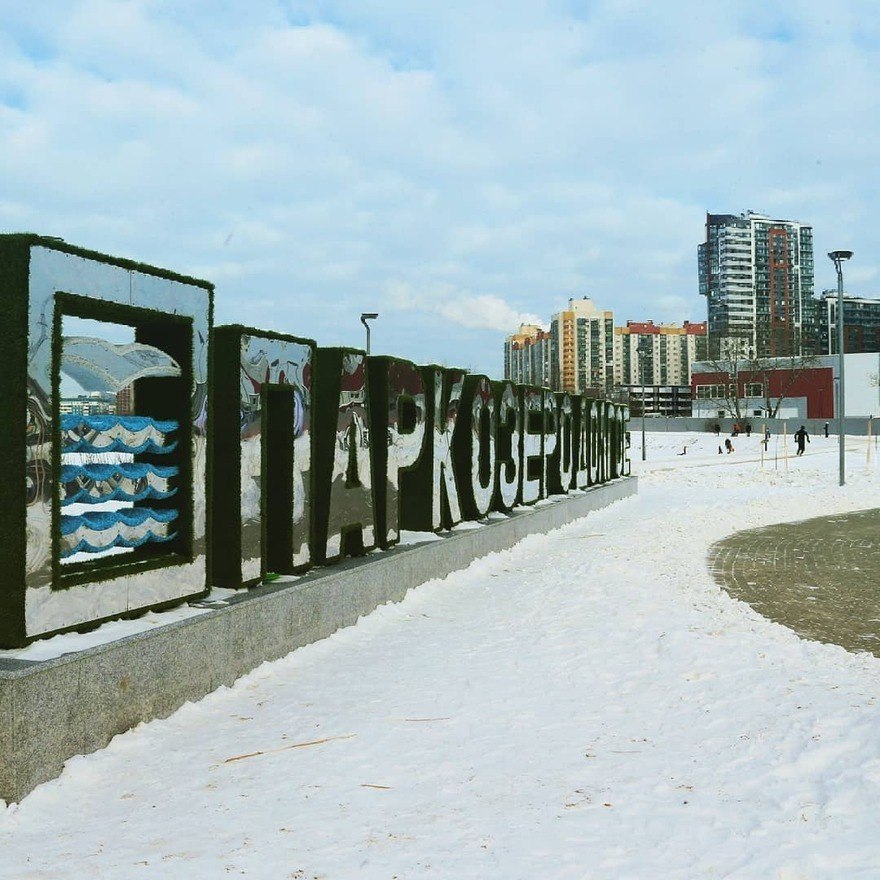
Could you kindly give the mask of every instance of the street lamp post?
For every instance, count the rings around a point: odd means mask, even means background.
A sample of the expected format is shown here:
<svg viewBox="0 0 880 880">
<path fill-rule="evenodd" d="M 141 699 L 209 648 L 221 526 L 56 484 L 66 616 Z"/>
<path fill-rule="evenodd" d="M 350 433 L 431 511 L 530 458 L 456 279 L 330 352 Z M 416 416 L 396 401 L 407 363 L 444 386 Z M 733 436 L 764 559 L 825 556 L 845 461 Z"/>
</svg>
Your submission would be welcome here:
<svg viewBox="0 0 880 880">
<path fill-rule="evenodd" d="M 839 485 L 843 486 L 845 481 L 845 381 L 844 338 L 843 302 L 843 285 L 842 262 L 850 259 L 853 255 L 853 251 L 839 250 L 827 253 L 835 266 L 838 287 L 837 308 L 837 331 L 839 366 L 838 401 L 839 469 Z"/>
<path fill-rule="evenodd" d="M 645 422 L 646 397 L 644 359 L 644 355 L 649 349 L 644 344 L 644 339 L 637 346 L 636 351 L 639 358 L 639 377 L 641 382 L 642 390 L 641 421 L 642 445 L 642 461 L 646 461 L 646 445 Z"/>
<path fill-rule="evenodd" d="M 378 318 L 378 313 L 361 313 L 360 320 L 366 330 L 366 352 L 368 356 L 370 353 L 370 327 L 368 321 Z"/>
</svg>

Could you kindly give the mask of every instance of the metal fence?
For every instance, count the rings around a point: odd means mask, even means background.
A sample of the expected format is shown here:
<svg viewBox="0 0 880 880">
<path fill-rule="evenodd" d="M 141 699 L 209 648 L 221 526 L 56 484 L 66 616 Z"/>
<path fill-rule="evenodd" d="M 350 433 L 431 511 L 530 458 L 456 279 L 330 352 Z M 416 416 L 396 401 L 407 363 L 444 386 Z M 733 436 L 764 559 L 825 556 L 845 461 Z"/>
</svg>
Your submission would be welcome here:
<svg viewBox="0 0 880 880">
<path fill-rule="evenodd" d="M 827 422 L 829 435 L 837 435 L 838 419 L 803 419 L 795 418 L 781 419 L 756 417 L 749 419 L 693 417 L 665 417 L 646 414 L 644 422 L 646 432 L 700 432 L 713 433 L 715 424 L 719 426 L 722 434 L 731 435 L 735 423 L 739 421 L 741 430 L 745 432 L 746 425 L 750 423 L 753 432 L 760 433 L 766 425 L 772 434 L 782 433 L 784 429 L 790 434 L 803 425 L 809 434 L 822 436 Z M 846 417 L 845 422 L 845 434 L 859 436 L 876 435 L 880 427 L 871 417 Z M 632 433 L 641 430 L 641 417 L 630 418 L 629 429 Z"/>
</svg>

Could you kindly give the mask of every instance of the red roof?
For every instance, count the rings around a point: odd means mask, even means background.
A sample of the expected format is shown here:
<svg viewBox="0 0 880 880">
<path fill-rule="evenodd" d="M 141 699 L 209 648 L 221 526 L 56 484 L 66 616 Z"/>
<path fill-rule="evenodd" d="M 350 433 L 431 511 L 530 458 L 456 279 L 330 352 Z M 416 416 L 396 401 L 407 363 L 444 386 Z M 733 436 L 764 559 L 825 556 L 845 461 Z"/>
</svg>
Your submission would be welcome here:
<svg viewBox="0 0 880 880">
<path fill-rule="evenodd" d="M 663 327 L 655 325 L 653 320 L 643 322 L 627 321 L 627 328 L 631 334 L 660 334 L 665 329 L 669 330 L 678 328 Z M 684 321 L 682 327 L 685 333 L 689 335 L 707 335 L 707 322 L 694 322 Z"/>
<path fill-rule="evenodd" d="M 632 333 L 641 335 L 644 334 L 656 334 L 660 333 L 660 328 L 654 325 L 653 321 L 641 322 L 627 321 L 627 327 Z"/>
</svg>

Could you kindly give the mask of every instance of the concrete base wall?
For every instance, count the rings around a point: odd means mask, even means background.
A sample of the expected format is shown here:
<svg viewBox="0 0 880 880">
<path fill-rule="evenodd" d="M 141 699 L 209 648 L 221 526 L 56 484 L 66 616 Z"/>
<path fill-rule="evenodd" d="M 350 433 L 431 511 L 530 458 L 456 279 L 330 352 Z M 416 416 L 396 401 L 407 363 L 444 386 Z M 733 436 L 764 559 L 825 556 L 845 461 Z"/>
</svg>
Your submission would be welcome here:
<svg viewBox="0 0 880 880">
<path fill-rule="evenodd" d="M 637 492 L 637 479 L 630 476 L 536 508 L 515 511 L 511 516 L 476 529 L 446 534 L 439 540 L 397 548 L 311 572 L 295 582 L 262 585 L 232 598 L 227 606 L 130 637 L 44 662 L 0 659 L 0 799 L 16 803 L 40 783 L 60 775 L 67 758 L 101 749 L 116 735 L 141 722 L 168 716 L 186 702 L 197 700 L 222 685 L 229 685 L 264 661 L 280 658 L 297 648 L 326 637 L 389 601 L 400 601 L 410 588 L 468 566 L 475 558 L 510 547 L 529 534 L 549 531 Z"/>
</svg>

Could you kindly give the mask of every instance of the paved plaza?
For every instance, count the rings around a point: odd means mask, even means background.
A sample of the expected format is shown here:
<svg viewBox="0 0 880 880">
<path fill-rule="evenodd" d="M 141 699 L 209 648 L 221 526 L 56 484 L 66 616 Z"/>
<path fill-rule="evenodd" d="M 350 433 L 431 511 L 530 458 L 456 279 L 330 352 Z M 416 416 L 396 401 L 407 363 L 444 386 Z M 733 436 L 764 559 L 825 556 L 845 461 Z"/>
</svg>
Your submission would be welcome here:
<svg viewBox="0 0 880 880">
<path fill-rule="evenodd" d="M 764 616 L 790 628 L 803 637 L 840 645 L 851 651 L 868 651 L 880 657 L 880 508 L 847 514 L 824 517 L 741 532 L 710 547 L 709 563 L 715 577 L 727 592 L 750 605 Z"/>
</svg>

